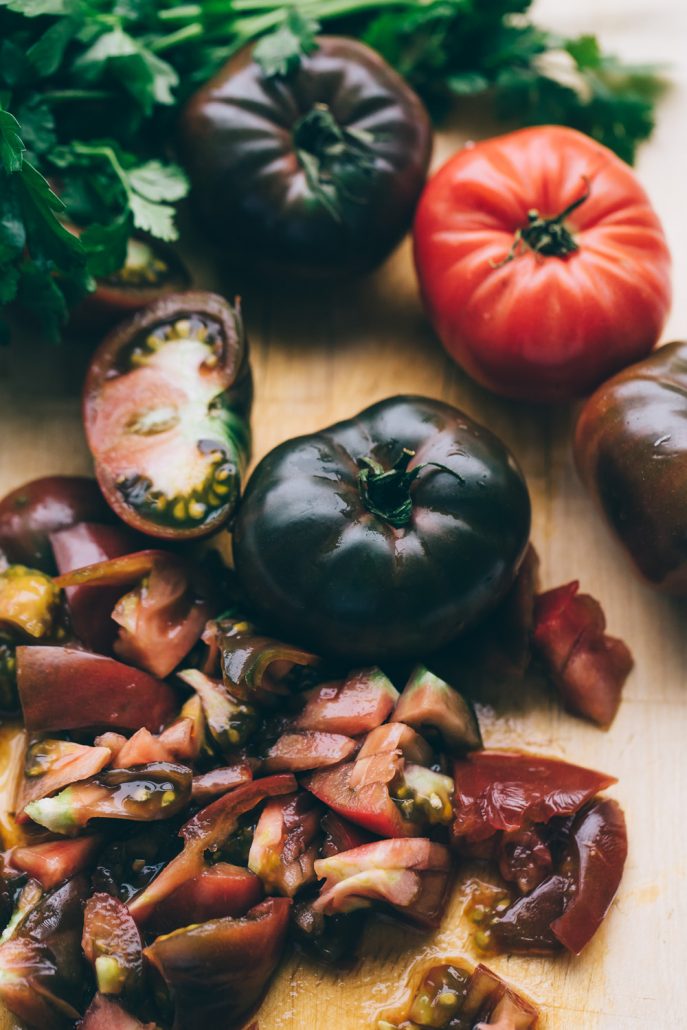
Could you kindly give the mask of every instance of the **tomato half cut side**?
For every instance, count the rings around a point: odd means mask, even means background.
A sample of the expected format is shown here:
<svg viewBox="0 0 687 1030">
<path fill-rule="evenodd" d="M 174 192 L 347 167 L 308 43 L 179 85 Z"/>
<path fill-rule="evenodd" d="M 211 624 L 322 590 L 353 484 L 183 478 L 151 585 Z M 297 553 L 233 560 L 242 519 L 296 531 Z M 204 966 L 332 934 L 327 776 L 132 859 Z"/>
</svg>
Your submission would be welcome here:
<svg viewBox="0 0 687 1030">
<path fill-rule="evenodd" d="M 109 505 L 129 526 L 161 539 L 184 539 L 205 536 L 227 522 L 236 505 L 250 447 L 249 419 L 253 387 L 240 309 L 216 295 L 199 291 L 170 295 L 145 309 L 113 330 L 105 339 L 91 362 L 84 387 L 84 424 L 98 479 Z"/>
</svg>

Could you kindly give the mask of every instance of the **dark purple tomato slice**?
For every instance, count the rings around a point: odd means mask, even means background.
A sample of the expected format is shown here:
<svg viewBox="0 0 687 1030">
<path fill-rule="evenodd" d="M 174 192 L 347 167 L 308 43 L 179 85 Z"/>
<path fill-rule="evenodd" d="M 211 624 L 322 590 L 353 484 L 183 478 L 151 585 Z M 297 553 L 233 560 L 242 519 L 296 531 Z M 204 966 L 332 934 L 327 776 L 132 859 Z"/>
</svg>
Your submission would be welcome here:
<svg viewBox="0 0 687 1030">
<path fill-rule="evenodd" d="M 172 818 L 185 808 L 191 797 L 191 772 L 189 768 L 171 763 L 156 762 L 130 769 L 107 769 L 96 776 L 70 785 L 58 794 L 32 802 L 26 806 L 25 812 L 33 821 L 55 833 L 73 835 L 93 819 L 120 819 L 139 822 L 148 822 Z"/>
<path fill-rule="evenodd" d="M 53 574 L 56 570 L 49 538 L 52 533 L 84 521 L 112 522 L 112 514 L 105 501 L 95 480 L 87 477 L 58 475 L 45 477 L 30 481 L 6 495 L 0 502 L 0 555 L 4 554 L 9 563 L 21 564 Z"/>
<path fill-rule="evenodd" d="M 348 851 L 372 841 L 371 835 L 357 826 L 343 819 L 330 809 L 323 817 L 321 821 L 321 826 L 324 834 L 324 838 L 321 850 L 322 856 L 326 858 L 344 851 Z"/>
<path fill-rule="evenodd" d="M 203 870 L 183 883 L 157 906 L 148 929 L 155 933 L 165 933 L 195 923 L 201 923 L 212 919 L 243 916 L 263 898 L 263 890 L 260 878 L 249 870 L 228 863 L 220 862 Z"/>
<path fill-rule="evenodd" d="M 26 728 L 31 731 L 41 732 L 99 727 L 135 730 L 142 726 L 155 733 L 173 717 L 177 704 L 174 692 L 169 685 L 140 670 L 135 669 L 107 657 L 70 648 L 21 646 L 17 650 L 17 676 L 19 692 Z"/>
<path fill-rule="evenodd" d="M 569 899 L 561 916 L 551 924 L 552 933 L 572 954 L 579 954 L 600 926 L 617 891 L 623 873 L 628 847 L 626 826 L 623 812 L 618 803 L 610 799 L 597 799 L 576 816 L 571 829 L 569 845 L 561 867 L 572 883 L 572 888 L 568 892 Z"/>
<path fill-rule="evenodd" d="M 191 292 L 171 295 L 138 313 L 110 333 L 92 358 L 84 389 L 84 422 L 99 484 L 113 510 L 132 527 L 157 538 L 179 539 L 206 536 L 228 521 L 237 503 L 250 446 L 249 416 L 252 398 L 252 384 L 246 343 L 240 311 L 215 294 Z"/>
<path fill-rule="evenodd" d="M 15 869 L 27 873 L 29 877 L 38 881 L 46 891 L 61 884 L 76 874 L 85 870 L 93 863 L 95 856 L 102 843 L 102 838 L 95 836 L 85 836 L 69 840 L 57 840 L 14 848 L 11 854 L 11 864 Z"/>
<path fill-rule="evenodd" d="M 467 751 L 482 748 L 483 744 L 478 721 L 473 706 L 456 689 L 423 666 L 418 664 L 413 671 L 394 710 L 393 721 L 404 723 L 439 743 L 441 750 L 453 755 L 462 755 Z"/>
<path fill-rule="evenodd" d="M 96 279 L 96 290 L 82 301 L 72 315 L 72 323 L 78 329 L 105 329 L 123 318 L 159 300 L 167 295 L 188 289 L 191 283 L 191 277 L 188 270 L 173 249 L 159 240 L 131 236 L 128 242 L 125 264 L 116 273 Z"/>
<path fill-rule="evenodd" d="M 207 1030 L 208 1026 L 238 1027 L 258 1002 L 281 957 L 288 927 L 291 901 L 285 898 L 269 898 L 253 908 L 244 917 L 217 919 L 188 927 L 158 938 L 145 950 L 145 956 L 161 975 L 169 990 L 175 1005 L 175 1019 L 172 1030 Z"/>
<path fill-rule="evenodd" d="M 143 983 L 143 969 L 142 946 L 139 931 L 126 906 L 121 901 L 107 893 L 96 893 L 89 897 L 84 910 L 82 949 L 87 960 L 93 968 L 98 990 L 102 994 L 135 997 L 140 994 Z"/>
<path fill-rule="evenodd" d="M 451 858 L 447 847 L 424 838 L 375 841 L 352 850 L 318 860 L 315 864 L 315 872 L 324 882 L 314 908 L 326 915 L 349 912 L 361 907 L 368 907 L 373 902 L 380 902 L 390 906 L 408 919 L 424 926 L 437 926 L 441 919 L 448 890 L 451 870 Z"/>
<path fill-rule="evenodd" d="M 616 782 L 614 777 L 562 761 L 533 754 L 503 751 L 477 751 L 454 763 L 455 791 L 455 819 L 452 830 L 454 843 L 485 841 L 499 831 L 515 831 L 529 823 L 545 823 L 554 817 L 572 815 L 599 792 Z"/>
<path fill-rule="evenodd" d="M 309 730 L 356 736 L 367 733 L 384 722 L 391 713 L 399 697 L 398 692 L 386 675 L 377 667 L 354 671 L 344 681 L 323 683 L 308 694 L 305 705 L 291 725 L 298 730 Z"/>
<path fill-rule="evenodd" d="M 361 786 L 351 786 L 351 779 L 356 763 L 348 762 L 330 769 L 317 770 L 302 781 L 305 787 L 321 801 L 339 815 L 379 836 L 388 837 L 400 837 L 413 836 L 421 833 L 422 827 L 404 819 L 399 809 L 392 800 L 387 782 L 382 779 L 368 782 Z"/>
<path fill-rule="evenodd" d="M 117 626 L 111 618 L 111 613 L 121 594 L 121 588 L 117 585 L 102 589 L 97 594 L 81 585 L 70 585 L 61 578 L 77 569 L 113 559 L 129 553 L 137 548 L 139 538 L 127 526 L 82 522 L 50 534 L 50 542 L 61 581 L 59 585 L 66 589 L 71 625 L 76 636 L 87 648 L 100 653 L 110 654 L 117 634 Z"/>
</svg>

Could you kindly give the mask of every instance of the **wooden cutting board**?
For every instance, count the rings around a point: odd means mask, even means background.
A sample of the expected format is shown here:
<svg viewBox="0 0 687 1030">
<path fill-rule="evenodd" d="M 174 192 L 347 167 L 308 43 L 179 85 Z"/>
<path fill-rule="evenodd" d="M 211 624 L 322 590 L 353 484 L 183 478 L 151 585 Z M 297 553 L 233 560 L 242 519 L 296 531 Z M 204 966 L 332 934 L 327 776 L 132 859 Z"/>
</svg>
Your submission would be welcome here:
<svg viewBox="0 0 687 1030">
<path fill-rule="evenodd" d="M 534 506 L 533 538 L 541 556 L 543 585 L 552 586 L 575 578 L 604 604 L 611 632 L 629 641 L 637 661 L 615 724 L 607 735 L 563 713 L 540 682 L 515 691 L 493 685 L 482 713 L 487 744 L 523 746 L 600 768 L 620 778 L 613 793 L 626 809 L 631 848 L 622 887 L 607 921 L 581 959 L 493 959 L 492 966 L 542 1005 L 544 1030 L 629 1030 L 636 1027 L 687 1028 L 687 990 L 684 915 L 687 910 L 687 832 L 682 807 L 687 796 L 687 633 L 687 605 L 660 599 L 634 579 L 578 482 L 570 459 L 571 410 L 535 409 L 498 400 L 475 386 L 448 360 L 423 319 L 407 242 L 379 273 L 357 285 L 278 290 L 215 280 L 208 259 L 197 261 L 201 283 L 233 294 L 241 285 L 251 338 L 256 387 L 254 419 L 256 459 L 286 437 L 319 428 L 399 391 L 421 393 L 454 402 L 502 436 L 516 453 L 527 475 Z M 687 60 L 679 53 L 687 31 L 683 0 L 580 0 L 574 5 L 545 0 L 537 8 L 538 19 L 564 32 L 598 31 L 607 46 L 637 60 L 672 60 L 675 86 L 661 107 L 657 134 L 641 155 L 638 170 L 662 217 L 674 252 L 677 295 L 665 340 L 687 333 L 687 153 L 684 147 L 684 120 L 687 109 Z M 409 967 L 420 954 L 471 954 L 459 889 L 438 934 L 424 935 L 375 919 L 361 943 L 359 960 L 352 969 L 331 970 L 295 956 L 284 963 L 259 1014 L 259 1030 L 363 1030 L 374 1025 L 374 1014 L 402 992 Z M 0 353 L 0 494 L 34 476 L 54 472 L 87 472 L 90 466 L 80 424 L 79 391 L 91 341 L 57 351 L 35 339 L 26 339 Z M 458 127 L 438 138 L 435 158 L 437 163 L 467 139 L 496 131 L 475 110 L 458 116 Z M 0 1014 L 0 1030 L 16 1026 L 11 1017 Z M 202 254 L 202 239 L 192 249 Z"/>
</svg>

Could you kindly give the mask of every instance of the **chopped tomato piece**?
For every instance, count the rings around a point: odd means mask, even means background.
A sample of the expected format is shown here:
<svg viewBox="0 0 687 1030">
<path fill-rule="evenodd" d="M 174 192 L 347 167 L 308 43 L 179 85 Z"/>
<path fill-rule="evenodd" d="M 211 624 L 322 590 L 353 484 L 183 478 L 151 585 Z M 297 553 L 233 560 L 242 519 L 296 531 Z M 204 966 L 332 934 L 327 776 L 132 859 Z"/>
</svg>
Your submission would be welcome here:
<svg viewBox="0 0 687 1030">
<path fill-rule="evenodd" d="M 367 782 L 361 786 L 355 786 L 350 782 L 357 763 L 349 762 L 335 767 L 314 772 L 302 781 L 304 786 L 328 807 L 351 822 L 364 827 L 376 835 L 388 837 L 402 837 L 420 835 L 422 827 L 404 819 L 391 797 L 387 781 L 381 780 Z"/>
<path fill-rule="evenodd" d="M 55 793 L 72 783 L 86 779 L 99 773 L 111 761 L 111 751 L 106 747 L 93 747 L 70 741 L 43 739 L 29 745 L 24 762 L 24 774 L 19 791 L 17 810 L 20 817 L 27 804 Z"/>
<path fill-rule="evenodd" d="M 222 754 L 229 757 L 253 735 L 258 721 L 257 711 L 253 706 L 238 700 L 229 693 L 222 682 L 212 679 L 196 668 L 178 672 L 178 677 L 195 691 L 201 702 L 206 726 L 213 741 Z"/>
<path fill-rule="evenodd" d="M 5 568 L 0 567 L 0 628 L 20 639 L 30 638 L 35 641 L 48 639 L 56 633 L 59 616 L 60 600 L 59 589 L 51 577 L 40 571 L 28 568 L 22 565 L 11 565 Z"/>
<path fill-rule="evenodd" d="M 351 756 L 357 748 L 356 742 L 349 737 L 335 733 L 304 730 L 300 732 L 288 732 L 283 734 L 268 751 L 264 761 L 264 769 L 270 772 L 298 772 L 337 765 Z"/>
<path fill-rule="evenodd" d="M 388 904 L 412 921 L 428 926 L 436 926 L 440 921 L 449 884 L 451 861 L 448 849 L 425 838 L 377 841 L 315 862 L 316 875 L 325 880 L 319 897 L 314 904 L 315 910 L 330 915 L 369 906 L 374 900 Z"/>
<path fill-rule="evenodd" d="M 246 869 L 222 861 L 207 868 L 184 882 L 156 906 L 149 928 L 156 933 L 166 933 L 193 923 L 201 923 L 212 919 L 243 916 L 263 898 L 263 888 L 260 878 Z"/>
<path fill-rule="evenodd" d="M 615 717 L 620 703 L 623 686 L 634 664 L 631 653 L 624 642 L 605 633 L 606 620 L 600 604 L 589 595 L 579 593 L 579 583 L 575 581 L 538 596 L 535 608 L 534 643 L 567 708 L 607 729 Z"/>
<path fill-rule="evenodd" d="M 117 634 L 117 627 L 111 617 L 111 613 L 121 594 L 120 584 L 103 587 L 96 593 L 76 581 L 75 585 L 68 585 L 68 574 L 77 569 L 114 559 L 136 550 L 140 538 L 126 526 L 84 522 L 51 533 L 50 542 L 60 576 L 58 585 L 62 586 L 66 592 L 72 628 L 76 636 L 87 648 L 100 653 L 110 654 Z"/>
<path fill-rule="evenodd" d="M 532 754 L 502 751 L 482 751 L 473 753 L 454 763 L 455 793 L 455 819 L 452 830 L 454 843 L 485 841 L 499 831 L 515 831 L 530 823 L 545 823 L 555 816 L 571 816 L 599 792 L 616 782 L 614 777 L 558 760 Z"/>
<path fill-rule="evenodd" d="M 192 784 L 192 799 L 198 803 L 205 804 L 243 784 L 253 780 L 253 772 L 251 766 L 246 762 L 238 762 L 230 766 L 218 767 L 203 774 L 194 776 Z"/>
<path fill-rule="evenodd" d="M 74 834 L 92 819 L 103 818 L 137 821 L 150 821 L 172 818 L 189 803 L 191 791 L 191 769 L 180 765 L 159 762 L 128 769 L 107 769 L 91 779 L 72 784 L 56 796 L 45 797 L 26 806 L 26 814 L 35 822 L 56 833 Z"/>
<path fill-rule="evenodd" d="M 627 835 L 624 815 L 619 805 L 611 799 L 597 799 L 577 815 L 570 830 L 570 842 L 561 865 L 564 874 L 568 876 L 572 886 L 568 891 L 568 901 L 562 915 L 551 924 L 552 933 L 572 953 L 579 954 L 594 934 L 603 920 L 620 884 L 627 854 Z"/>
<path fill-rule="evenodd" d="M 69 840 L 59 840 L 24 846 L 15 847 L 11 853 L 11 865 L 16 869 L 26 873 L 41 884 L 46 891 L 63 883 L 78 873 L 88 868 L 93 862 L 96 854 L 102 843 L 102 838 L 97 836 L 86 836 Z"/>
<path fill-rule="evenodd" d="M 403 723 L 439 742 L 440 749 L 446 753 L 459 756 L 467 751 L 484 747 L 474 707 L 457 690 L 420 664 L 413 671 L 394 710 L 393 721 Z"/>
<path fill-rule="evenodd" d="M 156 1024 L 150 1023 L 143 1024 L 136 1018 L 127 1012 L 113 999 L 97 992 L 79 1024 L 79 1030 L 158 1030 Z"/>
<path fill-rule="evenodd" d="M 203 871 L 206 866 L 206 857 L 220 850 L 222 844 L 236 827 L 239 817 L 269 797 L 292 793 L 296 788 L 296 782 L 292 775 L 279 775 L 248 783 L 222 796 L 195 815 L 181 830 L 181 835 L 184 839 L 184 849 L 161 872 L 156 879 L 129 903 L 130 912 L 140 925 L 148 919 L 157 904 L 175 890 L 185 881 Z"/>
<path fill-rule="evenodd" d="M 358 847 L 371 841 L 373 837 L 359 827 L 343 819 L 332 811 L 327 811 L 321 821 L 321 826 L 324 833 L 324 841 L 321 849 L 322 857 L 329 857 Z"/>
<path fill-rule="evenodd" d="M 17 681 L 26 728 L 31 731 L 65 730 L 98 727 L 136 730 L 143 726 L 156 733 L 174 714 L 176 700 L 172 687 L 140 670 L 135 669 L 104 656 L 69 648 L 37 646 L 25 647 L 17 647 Z"/>
<path fill-rule="evenodd" d="M 317 858 L 320 833 L 320 807 L 309 794 L 302 792 L 268 801 L 260 815 L 255 831 L 248 858 L 248 866 L 261 880 L 267 893 L 284 895 L 292 897 L 307 884 L 315 882 L 314 864 Z"/>
<path fill-rule="evenodd" d="M 82 941 L 83 951 L 94 972 L 98 991 L 106 995 L 120 995 L 134 998 L 141 994 L 143 983 L 142 943 L 138 929 L 127 908 L 122 902 L 106 893 L 95 893 L 88 900 L 85 907 Z"/>
<path fill-rule="evenodd" d="M 180 1030 L 206 1030 L 209 1025 L 232 1027 L 241 1024 L 258 1002 L 281 957 L 288 926 L 291 901 L 285 898 L 270 898 L 251 909 L 244 917 L 217 919 L 188 927 L 156 939 L 145 951 L 145 955 L 167 984 L 175 1005 L 175 1029 Z"/>
<path fill-rule="evenodd" d="M 231 622 L 222 622 L 219 644 L 221 655 L 221 664 L 224 683 L 231 695 L 242 700 L 265 705 L 272 704 L 281 697 L 286 697 L 299 690 L 304 690 L 316 681 L 321 659 L 316 655 L 278 640 L 259 635 L 250 623 L 237 621 Z"/>
<path fill-rule="evenodd" d="M 383 723 L 391 713 L 399 696 L 397 690 L 381 670 L 375 667 L 354 671 L 344 681 L 324 683 L 309 692 L 305 705 L 292 724 L 295 729 L 316 731 L 355 736 L 367 733 Z"/>
<path fill-rule="evenodd" d="M 536 1008 L 487 967 L 481 964 L 472 969 L 465 960 L 445 960 L 438 963 L 433 959 L 424 963 L 409 1001 L 377 1023 L 378 1030 L 412 1030 L 423 1027 L 445 1030 L 455 1027 L 469 1027 L 475 1030 L 484 1030 L 488 1027 L 500 1030 L 530 1030 L 537 1025 L 538 1015 Z"/>
</svg>

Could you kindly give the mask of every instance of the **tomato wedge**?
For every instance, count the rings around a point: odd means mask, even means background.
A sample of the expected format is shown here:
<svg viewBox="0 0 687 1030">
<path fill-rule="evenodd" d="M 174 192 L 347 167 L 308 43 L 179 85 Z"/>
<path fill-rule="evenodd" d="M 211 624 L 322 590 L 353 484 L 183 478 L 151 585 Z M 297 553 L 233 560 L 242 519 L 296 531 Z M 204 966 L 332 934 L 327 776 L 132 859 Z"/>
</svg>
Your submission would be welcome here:
<svg viewBox="0 0 687 1030">
<path fill-rule="evenodd" d="M 89 778 L 102 770 L 111 761 L 111 751 L 108 747 L 86 745 L 71 741 L 42 739 L 29 745 L 24 762 L 24 773 L 17 801 L 17 812 L 21 813 L 27 804 L 57 792 L 72 783 Z"/>
<path fill-rule="evenodd" d="M 84 911 L 82 946 L 86 958 L 93 968 L 99 992 L 109 995 L 119 995 L 133 997 L 140 995 L 143 985 L 142 943 L 138 929 L 127 908 L 122 902 L 106 893 L 95 893 L 88 899 Z"/>
<path fill-rule="evenodd" d="M 356 742 L 351 738 L 338 733 L 310 731 L 284 733 L 268 751 L 263 764 L 265 769 L 270 772 L 299 772 L 336 765 L 350 757 L 357 748 Z"/>
<path fill-rule="evenodd" d="M 579 593 L 579 582 L 574 581 L 538 596 L 535 607 L 533 640 L 536 648 L 555 684 L 567 708 L 606 728 L 610 726 L 619 708 L 623 686 L 634 664 L 631 653 L 624 641 L 605 634 L 606 620 L 600 604 L 591 596 Z"/>
<path fill-rule="evenodd" d="M 524 753 L 501 751 L 483 751 L 472 753 L 454 764 L 455 790 L 455 818 L 452 829 L 454 843 L 472 843 L 487 840 L 499 831 L 514 831 L 529 823 L 545 823 L 554 817 L 572 815 L 602 790 L 617 782 L 614 777 L 555 759 Z"/>
<path fill-rule="evenodd" d="M 174 714 L 176 702 L 173 690 L 165 683 L 140 670 L 132 668 L 107 657 L 70 648 L 36 646 L 26 647 L 17 647 L 17 680 L 26 729 L 40 732 L 98 727 L 105 727 L 135 730 L 142 726 L 156 733 Z"/>
<path fill-rule="evenodd" d="M 201 923 L 212 919 L 243 916 L 263 898 L 263 890 L 260 878 L 248 870 L 228 863 L 220 862 L 207 868 L 184 882 L 157 905 L 149 927 L 154 933 L 165 933 L 195 923 Z"/>
<path fill-rule="evenodd" d="M 291 901 L 285 898 L 270 898 L 251 909 L 244 917 L 217 919 L 188 927 L 156 939 L 144 952 L 150 963 L 158 970 L 171 992 L 175 1006 L 174 1030 L 207 1030 L 207 1026 L 228 1027 L 238 1026 L 258 1002 L 281 957 L 287 931 Z"/>
<path fill-rule="evenodd" d="M 205 804 L 243 784 L 249 782 L 253 779 L 253 772 L 251 766 L 246 762 L 238 762 L 230 766 L 222 766 L 199 775 L 194 776 L 192 786 L 192 799 L 201 804 Z"/>
<path fill-rule="evenodd" d="M 309 794 L 302 792 L 295 795 L 280 797 L 267 802 L 260 815 L 254 834 L 248 858 L 248 866 L 262 881 L 268 893 L 292 897 L 308 884 L 316 882 L 314 867 L 320 841 L 320 807 Z"/>
<path fill-rule="evenodd" d="M 424 926 L 437 926 L 443 913 L 443 904 L 448 890 L 451 866 L 450 854 L 446 847 L 422 838 L 401 840 L 380 840 L 315 862 L 316 875 L 325 880 L 319 897 L 314 904 L 314 909 L 328 915 L 353 911 L 358 908 L 367 907 L 374 901 L 382 902 L 394 908 L 407 918 Z"/>
<path fill-rule="evenodd" d="M 136 1018 L 128 1013 L 115 1001 L 103 994 L 97 993 L 94 997 L 82 1020 L 79 1025 L 79 1030 L 158 1030 L 157 1026 L 152 1023 L 143 1024 Z"/>
<path fill-rule="evenodd" d="M 355 736 L 367 733 L 384 722 L 391 713 L 400 695 L 386 675 L 377 667 L 354 671 L 344 681 L 323 683 L 308 693 L 305 705 L 292 724 L 295 729 L 316 731 Z"/>
<path fill-rule="evenodd" d="M 113 510 L 129 525 L 154 537 L 179 539 L 205 536 L 227 522 L 236 505 L 250 446 L 249 418 L 253 388 L 240 310 L 213 293 L 189 292 L 167 296 L 136 315 L 109 333 L 91 361 L 84 389 L 84 424 L 100 487 Z"/>
<path fill-rule="evenodd" d="M 95 836 L 85 836 L 69 840 L 58 840 L 32 845 L 15 847 L 12 851 L 10 860 L 12 867 L 26 873 L 41 884 L 45 890 L 49 890 L 63 883 L 78 873 L 86 869 L 91 865 L 98 850 L 102 844 L 102 838 Z"/>
<path fill-rule="evenodd" d="M 118 584 L 103 588 L 96 593 L 81 586 L 78 578 L 70 579 L 68 574 L 78 569 L 125 555 L 136 549 L 139 537 L 128 528 L 121 525 L 106 525 L 98 523 L 82 522 L 50 534 L 50 542 L 60 576 L 58 585 L 64 588 L 67 596 L 71 623 L 74 633 L 87 648 L 100 653 L 111 654 L 118 629 L 110 614 L 122 593 Z"/>
</svg>

